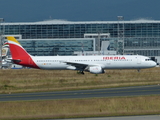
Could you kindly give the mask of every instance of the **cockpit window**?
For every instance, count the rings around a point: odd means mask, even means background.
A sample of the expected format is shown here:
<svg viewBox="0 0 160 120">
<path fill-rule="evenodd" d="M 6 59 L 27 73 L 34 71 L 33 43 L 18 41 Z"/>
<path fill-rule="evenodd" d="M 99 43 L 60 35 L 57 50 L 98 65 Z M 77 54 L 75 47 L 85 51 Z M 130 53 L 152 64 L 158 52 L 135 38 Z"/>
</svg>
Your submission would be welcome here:
<svg viewBox="0 0 160 120">
<path fill-rule="evenodd" d="M 153 61 L 150 59 L 145 59 L 145 61 Z"/>
</svg>

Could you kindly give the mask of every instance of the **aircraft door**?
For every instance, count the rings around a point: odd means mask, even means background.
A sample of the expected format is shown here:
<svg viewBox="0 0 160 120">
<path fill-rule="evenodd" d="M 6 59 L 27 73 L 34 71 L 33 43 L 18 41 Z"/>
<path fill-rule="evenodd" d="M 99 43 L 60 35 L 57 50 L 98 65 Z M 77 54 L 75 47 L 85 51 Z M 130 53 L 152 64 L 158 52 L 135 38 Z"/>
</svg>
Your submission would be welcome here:
<svg viewBox="0 0 160 120">
<path fill-rule="evenodd" d="M 141 56 L 137 57 L 137 64 L 141 64 L 141 57 L 139 57 Z"/>
</svg>

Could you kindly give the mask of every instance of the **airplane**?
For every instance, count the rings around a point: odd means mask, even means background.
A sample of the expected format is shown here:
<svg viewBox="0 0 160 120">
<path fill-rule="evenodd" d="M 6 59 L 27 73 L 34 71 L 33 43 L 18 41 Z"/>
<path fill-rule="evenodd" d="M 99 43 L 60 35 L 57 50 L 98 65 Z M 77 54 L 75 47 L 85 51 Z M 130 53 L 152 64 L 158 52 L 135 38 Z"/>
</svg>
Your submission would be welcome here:
<svg viewBox="0 0 160 120">
<path fill-rule="evenodd" d="M 147 68 L 151 68 L 156 66 L 156 62 L 155 62 L 148 57 L 139 55 L 109 55 L 89 56 L 33 56 L 29 54 L 13 36 L 8 36 L 7 38 L 10 49 L 11 55 L 12 56 L 11 60 L 16 64 L 28 67 L 39 69 L 58 70 L 77 70 L 79 73 L 84 74 L 84 70 L 85 71 L 95 74 L 100 74 L 105 73 L 105 69 L 137 69 L 138 71 L 141 69 Z"/>
</svg>

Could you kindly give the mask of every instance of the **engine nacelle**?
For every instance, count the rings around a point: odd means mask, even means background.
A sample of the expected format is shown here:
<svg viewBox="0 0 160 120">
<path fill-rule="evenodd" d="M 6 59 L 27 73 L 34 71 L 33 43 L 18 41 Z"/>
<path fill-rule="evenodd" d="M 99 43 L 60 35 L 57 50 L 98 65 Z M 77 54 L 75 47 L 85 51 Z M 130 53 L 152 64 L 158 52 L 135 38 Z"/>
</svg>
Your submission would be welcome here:
<svg viewBox="0 0 160 120">
<path fill-rule="evenodd" d="M 104 69 L 101 68 L 103 67 L 97 66 L 92 66 L 94 67 L 89 67 L 89 72 L 95 74 L 100 74 L 105 73 Z"/>
</svg>

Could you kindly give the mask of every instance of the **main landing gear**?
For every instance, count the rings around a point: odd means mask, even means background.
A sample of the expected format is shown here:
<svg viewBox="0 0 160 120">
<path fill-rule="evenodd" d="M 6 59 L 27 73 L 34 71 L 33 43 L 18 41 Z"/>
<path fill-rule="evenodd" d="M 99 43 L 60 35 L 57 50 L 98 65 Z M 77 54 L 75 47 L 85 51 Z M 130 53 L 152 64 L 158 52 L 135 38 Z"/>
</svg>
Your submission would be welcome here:
<svg viewBox="0 0 160 120">
<path fill-rule="evenodd" d="M 84 76 L 84 71 L 77 71 L 78 74 L 83 74 Z"/>
</svg>

